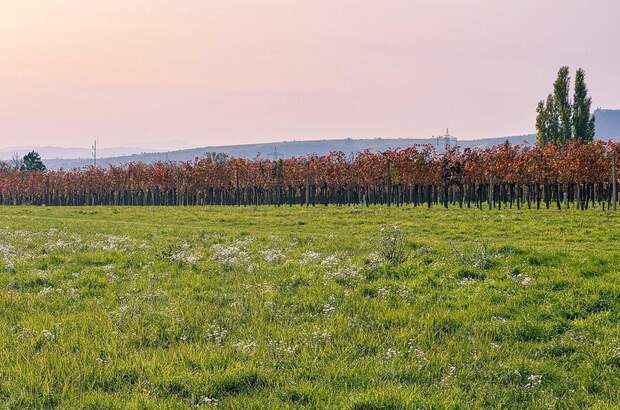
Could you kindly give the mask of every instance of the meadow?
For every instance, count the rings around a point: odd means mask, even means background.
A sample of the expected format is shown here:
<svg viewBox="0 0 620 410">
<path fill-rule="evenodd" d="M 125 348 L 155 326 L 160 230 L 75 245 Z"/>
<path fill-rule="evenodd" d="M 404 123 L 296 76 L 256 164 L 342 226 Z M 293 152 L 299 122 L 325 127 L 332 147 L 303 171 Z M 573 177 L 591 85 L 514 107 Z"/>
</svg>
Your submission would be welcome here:
<svg viewBox="0 0 620 410">
<path fill-rule="evenodd" d="M 469 408 L 620 408 L 620 214 L 600 210 L 496 210 L 395 207 L 264 207 L 0 207 L 0 408 L 124 409 L 129 408 L 346 408 L 350 409 Z M 393 234 L 404 241 L 406 260 L 391 263 L 384 256 Z"/>
</svg>

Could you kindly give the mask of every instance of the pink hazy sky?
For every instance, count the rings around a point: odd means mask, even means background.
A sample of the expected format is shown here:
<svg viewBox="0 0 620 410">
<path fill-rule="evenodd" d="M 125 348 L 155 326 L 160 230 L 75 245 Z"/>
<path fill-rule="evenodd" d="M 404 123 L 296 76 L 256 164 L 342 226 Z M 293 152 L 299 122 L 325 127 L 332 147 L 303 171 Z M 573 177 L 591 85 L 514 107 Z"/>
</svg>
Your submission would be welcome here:
<svg viewBox="0 0 620 410">
<path fill-rule="evenodd" d="M 101 146 L 182 147 L 272 141 L 352 137 L 422 137 L 441 133 L 447 126 L 460 139 L 533 132 L 536 101 L 546 96 L 559 66 L 584 67 L 595 107 L 620 108 L 620 1 L 616 0 L 134 0 L 3 0 L 0 20 L 0 147 L 27 145 L 88 146 L 96 136 Z"/>
</svg>

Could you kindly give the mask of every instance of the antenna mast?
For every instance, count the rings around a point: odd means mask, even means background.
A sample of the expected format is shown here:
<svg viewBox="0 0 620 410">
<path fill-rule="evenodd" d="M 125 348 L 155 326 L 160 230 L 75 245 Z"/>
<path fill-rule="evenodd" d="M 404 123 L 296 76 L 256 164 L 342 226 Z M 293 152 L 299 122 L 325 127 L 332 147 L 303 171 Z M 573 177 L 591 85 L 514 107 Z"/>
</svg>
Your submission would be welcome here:
<svg viewBox="0 0 620 410">
<path fill-rule="evenodd" d="M 92 147 L 93 153 L 93 166 L 96 167 L 97 165 L 97 139 L 95 139 Z"/>
</svg>

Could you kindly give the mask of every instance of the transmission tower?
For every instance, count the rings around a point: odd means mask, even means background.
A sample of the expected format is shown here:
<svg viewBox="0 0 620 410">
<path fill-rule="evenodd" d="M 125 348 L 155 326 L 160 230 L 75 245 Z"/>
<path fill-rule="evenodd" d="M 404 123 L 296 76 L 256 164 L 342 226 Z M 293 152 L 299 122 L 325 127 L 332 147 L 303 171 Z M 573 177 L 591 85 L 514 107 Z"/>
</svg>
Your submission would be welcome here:
<svg viewBox="0 0 620 410">
<path fill-rule="evenodd" d="M 97 139 L 95 139 L 92 147 L 93 153 L 93 166 L 96 167 L 97 165 Z"/>
</svg>

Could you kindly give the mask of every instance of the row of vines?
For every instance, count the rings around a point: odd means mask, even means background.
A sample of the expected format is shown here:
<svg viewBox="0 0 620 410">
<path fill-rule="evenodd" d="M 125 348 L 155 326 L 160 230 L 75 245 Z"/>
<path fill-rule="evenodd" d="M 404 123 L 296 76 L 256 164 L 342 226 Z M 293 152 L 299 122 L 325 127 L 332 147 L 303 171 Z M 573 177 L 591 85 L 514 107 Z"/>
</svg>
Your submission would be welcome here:
<svg viewBox="0 0 620 410">
<path fill-rule="evenodd" d="M 615 187 L 615 158 L 620 157 L 620 144 L 599 141 L 586 144 L 549 145 L 534 147 L 505 144 L 485 149 L 450 149 L 439 155 L 431 145 L 376 153 L 367 151 L 348 157 L 340 151 L 328 155 L 300 157 L 275 161 L 238 159 L 215 161 L 211 158 L 198 158 L 190 162 L 161 162 L 153 164 L 133 163 L 121 166 L 38 172 L 7 172 L 0 174 L 0 203 L 7 205 L 31 204 L 36 205 L 262 205 L 374 204 L 428 206 L 492 207 L 562 208 L 615 207 L 618 197 Z"/>
</svg>

